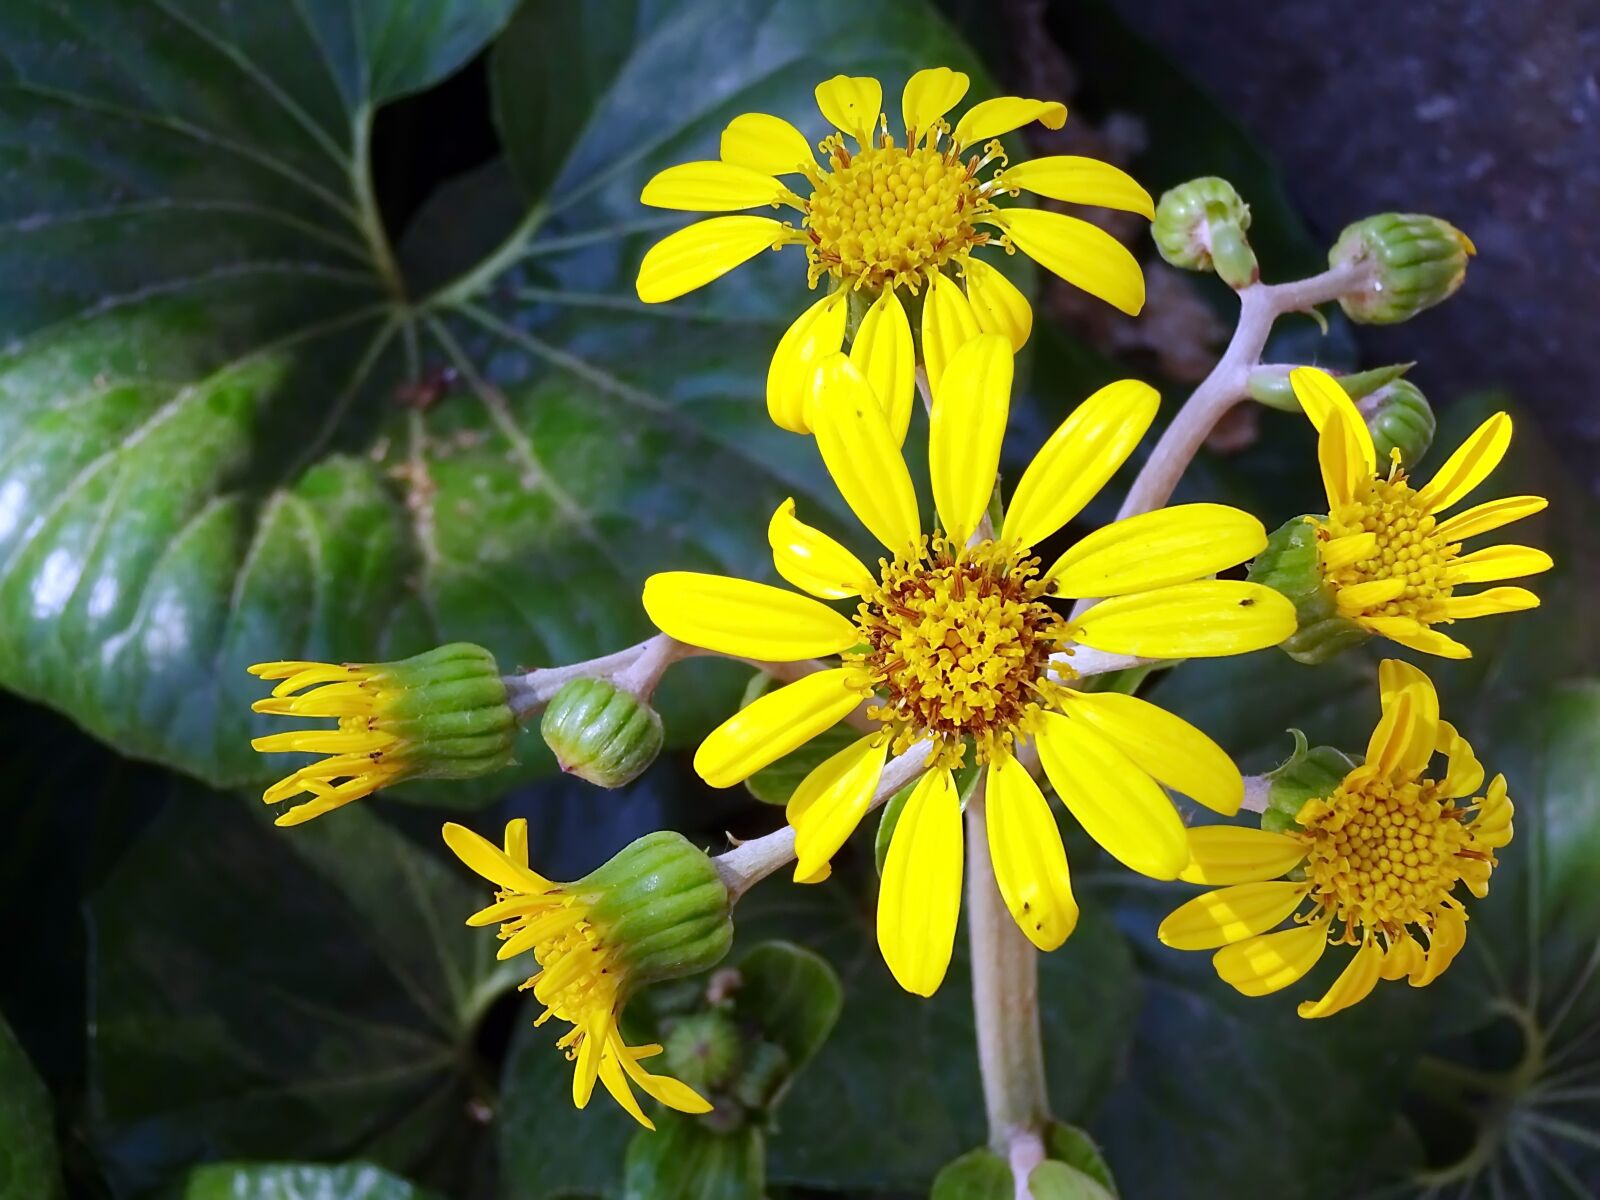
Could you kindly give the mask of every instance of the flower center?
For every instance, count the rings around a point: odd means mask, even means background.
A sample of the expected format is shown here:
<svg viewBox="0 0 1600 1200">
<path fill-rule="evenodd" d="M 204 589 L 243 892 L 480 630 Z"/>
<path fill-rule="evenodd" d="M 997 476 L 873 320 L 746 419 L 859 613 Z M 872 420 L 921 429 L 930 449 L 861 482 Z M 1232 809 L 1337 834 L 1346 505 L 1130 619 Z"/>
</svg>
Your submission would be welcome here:
<svg viewBox="0 0 1600 1200">
<path fill-rule="evenodd" d="M 1397 473 L 1389 479 L 1374 479 L 1363 499 L 1343 507 L 1318 524 L 1323 540 L 1370 532 L 1376 536 L 1376 548 L 1370 557 L 1326 571 L 1326 578 L 1336 590 L 1387 579 L 1400 581 L 1403 587 L 1395 597 L 1374 603 L 1362 609 L 1362 615 L 1374 617 L 1409 617 L 1429 625 L 1441 619 L 1440 605 L 1451 595 L 1448 567 L 1460 548 L 1437 533 L 1437 522 L 1403 476 Z"/>
<path fill-rule="evenodd" d="M 976 173 L 994 157 L 1005 163 L 997 143 L 985 148 L 985 157 L 962 162 L 953 144 L 939 150 L 939 130 L 914 147 L 895 146 L 887 133 L 881 133 L 878 144 L 851 154 L 838 134 L 821 143 L 831 170 L 812 171 L 813 192 L 803 205 L 812 286 L 826 272 L 854 287 L 876 291 L 888 286 L 905 286 L 915 294 L 930 275 L 990 239 L 974 228 L 980 217 L 992 210 L 986 196 L 999 185 L 980 183 Z"/>
<path fill-rule="evenodd" d="M 878 589 L 865 597 L 855 618 L 868 649 L 846 656 L 864 669 L 863 690 L 881 697 L 869 714 L 884 724 L 897 754 L 926 736 L 935 739 L 934 760 L 952 767 L 964 758 L 964 737 L 974 739 L 980 764 L 1009 748 L 1019 733 L 1026 734 L 1061 684 L 1050 679 L 1050 655 L 1068 640 L 1067 623 L 1042 599 L 1049 587 L 1037 578 L 1038 560 L 990 541 L 957 549 L 936 533 L 913 559 L 884 564 Z"/>
<path fill-rule="evenodd" d="M 1489 856 L 1473 848 L 1471 834 L 1453 800 L 1437 798 L 1435 781 L 1425 779 L 1399 784 L 1372 777 L 1364 769 L 1352 772 L 1328 798 L 1308 800 L 1297 817 L 1310 848 L 1305 869 L 1313 887 L 1311 898 L 1344 925 L 1343 942 L 1359 943 L 1358 926 L 1370 932 L 1382 929 L 1392 940 L 1410 923 L 1432 928 L 1433 916 L 1461 876 L 1461 859 L 1485 859 Z"/>
</svg>

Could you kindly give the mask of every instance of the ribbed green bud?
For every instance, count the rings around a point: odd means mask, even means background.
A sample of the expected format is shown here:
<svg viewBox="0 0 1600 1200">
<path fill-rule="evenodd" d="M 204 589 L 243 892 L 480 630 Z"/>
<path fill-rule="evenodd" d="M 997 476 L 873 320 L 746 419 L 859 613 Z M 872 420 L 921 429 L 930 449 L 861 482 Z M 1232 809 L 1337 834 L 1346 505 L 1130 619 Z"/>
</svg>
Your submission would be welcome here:
<svg viewBox="0 0 1600 1200">
<path fill-rule="evenodd" d="M 488 649 L 469 643 L 453 643 L 397 662 L 377 664 L 370 668 L 371 679 L 381 689 L 375 712 L 380 728 L 403 739 L 403 749 L 394 752 L 405 759 L 409 776 L 459 779 L 479 776 L 510 766 L 518 729 L 496 661 Z"/>
<path fill-rule="evenodd" d="M 1268 774 L 1268 802 L 1261 821 L 1261 827 L 1273 833 L 1298 828 L 1297 815 L 1308 800 L 1328 797 L 1358 764 L 1343 752 L 1328 746 L 1309 747 L 1308 740 L 1299 729 L 1290 729 L 1296 746 L 1289 759 Z"/>
<path fill-rule="evenodd" d="M 739 1029 L 725 1012 L 712 1010 L 685 1017 L 675 1023 L 664 1041 L 664 1064 L 668 1072 L 703 1094 L 721 1089 L 730 1081 L 739 1065 L 742 1051 Z"/>
<path fill-rule="evenodd" d="M 1287 522 L 1271 534 L 1267 546 L 1249 567 L 1248 580 L 1266 585 L 1286 596 L 1294 605 L 1298 620 L 1297 631 L 1280 645 L 1295 660 L 1310 664 L 1323 663 L 1340 652 L 1367 641 L 1371 635 L 1354 622 L 1338 613 L 1333 591 L 1323 580 L 1315 528 L 1301 516 Z"/>
<path fill-rule="evenodd" d="M 1162 256 L 1169 264 L 1188 270 L 1203 271 L 1215 270 L 1233 288 L 1245 287 L 1259 279 L 1258 263 L 1245 235 L 1250 225 L 1250 210 L 1229 182 L 1218 177 L 1203 177 L 1186 182 L 1162 194 L 1151 231 Z"/>
<path fill-rule="evenodd" d="M 590 916 L 605 940 L 628 965 L 630 981 L 640 983 L 677 977 L 709 969 L 725 956 L 732 942 L 731 898 L 711 859 L 676 832 L 658 831 L 636 840 L 591 874 L 567 887 L 588 906 Z"/>
<path fill-rule="evenodd" d="M 564 770 L 600 787 L 615 788 L 634 781 L 656 758 L 664 741 L 661 717 L 642 699 L 604 679 L 577 678 L 564 685 L 546 708 L 541 723 L 541 734 Z"/>
<path fill-rule="evenodd" d="M 1394 451 L 1399 450 L 1401 466 L 1409 471 L 1430 448 L 1436 429 L 1436 419 L 1429 404 L 1420 389 L 1406 379 L 1397 379 L 1360 400 L 1357 406 L 1364 418 L 1372 436 L 1380 471 L 1390 462 Z"/>
<path fill-rule="evenodd" d="M 1340 298 L 1341 307 L 1353 321 L 1368 324 L 1391 324 L 1401 322 L 1449 298 L 1463 283 L 1469 257 L 1476 253 L 1471 240 L 1453 225 L 1438 218 L 1420 214 L 1382 213 L 1351 224 L 1343 231 L 1329 253 L 1330 266 L 1369 262 L 1375 267 L 1376 277 L 1370 286 Z"/>
</svg>

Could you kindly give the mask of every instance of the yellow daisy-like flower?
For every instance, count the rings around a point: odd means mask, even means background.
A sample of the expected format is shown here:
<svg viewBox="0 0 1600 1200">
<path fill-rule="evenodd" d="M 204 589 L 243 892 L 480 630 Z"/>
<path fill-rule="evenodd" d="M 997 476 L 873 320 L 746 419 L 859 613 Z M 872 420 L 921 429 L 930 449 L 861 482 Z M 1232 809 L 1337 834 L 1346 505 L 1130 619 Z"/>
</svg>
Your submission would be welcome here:
<svg viewBox="0 0 1600 1200">
<path fill-rule="evenodd" d="M 875 299 L 856 336 L 851 355 L 874 385 L 901 439 L 913 404 L 915 350 L 904 298 L 921 296 L 921 352 L 930 380 L 937 382 L 955 349 L 979 331 L 1001 333 L 1019 350 L 1031 333 L 1032 311 L 1025 297 L 1003 274 L 971 252 L 990 243 L 1023 252 L 1072 284 L 1133 315 L 1144 303 L 1143 273 L 1130 251 L 1104 230 L 1079 218 L 1033 208 L 999 206 L 999 199 L 1025 191 L 1057 200 L 1155 215 L 1150 195 L 1124 172 L 1089 157 L 1052 156 L 1010 166 L 998 138 L 1035 120 L 1053 130 L 1063 126 L 1067 110 L 1061 103 L 1004 96 L 974 105 L 952 127 L 944 117 L 969 90 L 966 74 L 940 66 L 919 71 L 906 84 L 901 102 L 906 142 L 897 146 L 888 131 L 881 84 L 873 78 L 837 76 L 815 88 L 820 111 L 838 130 L 821 141 L 822 166 L 801 131 L 781 118 L 757 112 L 740 115 L 723 131 L 719 160 L 681 164 L 659 173 L 644 187 L 643 204 L 709 214 L 783 204 L 800 212 L 799 225 L 754 215 L 714 216 L 667 236 L 645 255 L 636 285 L 644 302 L 666 302 L 708 283 L 767 249 L 804 246 L 811 287 L 827 275 L 835 286 L 796 320 L 779 342 L 768 375 L 767 400 L 773 421 L 792 432 L 810 432 L 804 401 L 814 365 L 844 345 L 850 291 Z"/>
<path fill-rule="evenodd" d="M 1362 1000 L 1381 979 L 1408 977 L 1412 986 L 1426 986 L 1442 974 L 1465 943 L 1467 914 L 1454 889 L 1460 882 L 1478 899 L 1486 895 L 1497 849 L 1511 842 L 1513 809 L 1503 776 L 1495 776 L 1484 795 L 1462 808 L 1457 802 L 1478 792 L 1485 775 L 1469 744 L 1440 716 L 1436 692 L 1426 674 L 1399 660 L 1385 660 L 1380 669 L 1382 717 L 1372 735 L 1363 764 L 1352 769 L 1328 797 L 1308 800 L 1297 813 L 1297 831 L 1282 833 L 1235 827 L 1196 828 L 1189 832 L 1192 860 L 1181 876 L 1189 882 L 1224 885 L 1181 906 L 1160 925 L 1161 941 L 1180 950 L 1217 949 L 1214 962 L 1220 977 L 1246 995 L 1264 995 L 1294 984 L 1316 964 L 1329 943 L 1359 947 L 1322 999 L 1298 1006 L 1302 1018 L 1324 1017 Z M 1449 760 L 1442 780 L 1426 775 L 1436 752 Z M 1292 917 L 1292 927 L 1270 932 Z"/>
<path fill-rule="evenodd" d="M 1010 342 L 990 333 L 959 349 L 932 395 L 929 472 L 941 527 L 925 535 L 911 478 L 873 387 L 848 357 L 835 353 L 819 367 L 814 408 L 817 446 L 844 500 L 888 552 L 873 571 L 836 540 L 798 520 L 792 500 L 778 508 L 768 530 L 777 572 L 810 596 L 759 583 L 686 571 L 655 575 L 646 584 L 643 603 L 659 628 L 679 640 L 725 654 L 780 662 L 838 655 L 841 662 L 760 697 L 710 734 L 694 756 L 697 772 L 714 787 L 733 786 L 866 705 L 878 728 L 818 766 L 795 790 L 786 814 L 796 830 L 797 881 L 815 882 L 870 807 L 888 753 L 928 742 L 927 768 L 897 819 L 884 870 L 878 910 L 878 941 L 892 973 L 908 991 L 930 996 L 946 974 L 956 928 L 963 861 L 960 801 L 952 773 L 970 746 L 987 770 L 987 830 L 1001 894 L 1026 936 L 1050 950 L 1069 936 L 1077 918 L 1062 841 L 1041 790 L 1014 754 L 1019 741 L 1034 741 L 1049 779 L 1079 822 L 1120 861 L 1153 877 L 1174 879 L 1189 860 L 1184 828 L 1161 783 L 1224 813 L 1238 810 L 1241 778 L 1225 752 L 1188 724 L 1133 696 L 1077 690 L 1070 645 L 1162 659 L 1226 655 L 1272 646 L 1294 630 L 1293 605 L 1262 585 L 1205 578 L 1248 558 L 1265 544 L 1264 528 L 1249 514 L 1216 504 L 1185 505 L 1123 520 L 1088 535 L 1044 570 L 1033 549 L 1076 516 L 1129 455 L 1156 414 L 1156 391 L 1131 379 L 1102 388 L 1068 416 L 1017 482 L 998 535 L 983 533 L 1006 423 L 1013 367 Z M 1106 597 L 1074 620 L 1056 609 L 1054 600 Z M 856 598 L 852 617 L 822 602 Z"/>
<path fill-rule="evenodd" d="M 581 884 L 555 884 L 529 868 L 526 820 L 516 818 L 507 824 L 503 850 L 458 823 L 443 826 L 444 841 L 469 868 L 499 886 L 494 903 L 468 918 L 467 925 L 482 926 L 499 923 L 501 961 L 530 950 L 542 970 L 522 984 L 545 1007 L 535 1026 L 555 1018 L 572 1026 L 556 1044 L 575 1065 L 571 1098 L 578 1109 L 586 1107 L 598 1080 L 631 1117 L 650 1130 L 655 1127 L 641 1109 L 630 1082 L 667 1107 L 686 1113 L 705 1113 L 713 1107 L 689 1086 L 674 1078 L 649 1073 L 639 1063 L 662 1052 L 660 1044 L 628 1046 L 617 1025 L 632 981 L 627 951 L 606 937 L 607 922 L 595 913 L 595 896 Z"/>
<path fill-rule="evenodd" d="M 1539 496 L 1517 496 L 1483 503 L 1444 520 L 1440 516 L 1483 482 L 1503 458 L 1512 436 L 1512 420 L 1504 411 L 1489 418 L 1462 444 L 1426 485 L 1416 489 L 1399 465 L 1398 451 L 1385 476 L 1379 474 L 1372 437 L 1350 397 L 1332 377 L 1314 368 L 1296 368 L 1290 377 L 1295 394 L 1319 431 L 1318 456 L 1329 505 L 1328 516 L 1307 518 L 1316 527 L 1322 576 L 1332 591 L 1338 614 L 1368 631 L 1420 652 L 1451 658 L 1470 658 L 1471 650 L 1433 627 L 1440 624 L 1537 607 L 1538 597 L 1522 587 L 1497 587 L 1469 595 L 1456 594 L 1461 586 L 1518 578 L 1549 570 L 1553 561 L 1543 550 L 1517 545 L 1497 545 L 1462 554 L 1462 542 L 1543 510 L 1549 502 Z"/>
</svg>

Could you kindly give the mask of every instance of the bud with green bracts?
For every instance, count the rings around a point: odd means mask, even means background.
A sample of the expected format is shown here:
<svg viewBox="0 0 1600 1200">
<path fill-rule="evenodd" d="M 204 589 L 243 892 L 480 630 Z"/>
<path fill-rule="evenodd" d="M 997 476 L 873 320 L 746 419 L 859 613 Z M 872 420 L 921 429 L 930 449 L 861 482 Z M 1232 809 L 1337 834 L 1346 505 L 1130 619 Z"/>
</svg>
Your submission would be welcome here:
<svg viewBox="0 0 1600 1200">
<path fill-rule="evenodd" d="M 1289 373 L 1295 368 L 1295 364 L 1267 364 L 1252 369 L 1247 379 L 1247 393 L 1258 402 L 1281 411 L 1299 413 L 1303 409 L 1289 382 Z M 1358 401 L 1404 375 L 1416 364 L 1415 362 L 1391 365 L 1351 374 L 1334 374 L 1342 389 L 1353 399 Z"/>
<path fill-rule="evenodd" d="M 664 1041 L 664 1063 L 669 1073 L 703 1094 L 719 1090 L 732 1080 L 739 1067 L 743 1055 L 739 1028 L 726 1012 L 714 1009 L 679 1018 L 672 1026 Z"/>
<path fill-rule="evenodd" d="M 1298 620 L 1297 631 L 1279 645 L 1290 657 L 1307 664 L 1321 664 L 1341 652 L 1368 640 L 1372 635 L 1351 620 L 1338 614 L 1334 592 L 1324 581 L 1315 527 L 1302 516 L 1286 522 L 1270 535 L 1267 546 L 1249 567 L 1248 580 L 1276 589 L 1294 604 Z"/>
<path fill-rule="evenodd" d="M 1254 283 L 1259 277 L 1258 263 L 1245 235 L 1250 225 L 1250 210 L 1230 183 L 1218 177 L 1204 177 L 1186 182 L 1162 194 L 1151 231 L 1164 261 L 1183 269 L 1199 271 L 1213 270 L 1235 289 Z"/>
<path fill-rule="evenodd" d="M 381 691 L 376 715 L 382 729 L 401 738 L 405 746 L 405 755 L 416 776 L 440 778 L 469 778 L 498 770 L 512 763 L 517 724 L 507 702 L 507 691 L 493 655 L 481 646 L 455 642 L 394 663 L 375 664 L 371 677 Z"/>
<path fill-rule="evenodd" d="M 1357 408 L 1365 420 L 1372 437 L 1380 470 L 1398 454 L 1401 467 L 1410 471 L 1429 449 L 1436 430 L 1436 419 L 1424 395 L 1415 385 L 1404 379 L 1397 379 L 1358 401 Z"/>
<path fill-rule="evenodd" d="M 662 719 L 643 699 L 605 679 L 577 678 L 564 685 L 545 710 L 541 723 L 541 733 L 563 770 L 603 788 L 616 788 L 631 782 L 646 770 L 658 755 L 663 743 Z"/>
<path fill-rule="evenodd" d="M 1404 321 L 1450 297 L 1464 281 L 1468 260 L 1476 251 L 1470 239 L 1453 225 L 1438 218 L 1419 214 L 1383 213 L 1353 223 L 1343 231 L 1329 253 L 1330 267 L 1367 263 L 1373 271 L 1372 283 L 1340 298 L 1341 307 L 1353 321 L 1370 324 L 1391 324 Z"/>
<path fill-rule="evenodd" d="M 627 966 L 630 980 L 640 983 L 673 978 L 710 969 L 726 955 L 733 938 L 730 894 L 710 858 L 674 831 L 659 831 L 636 840 L 591 874 L 565 887 L 589 908 L 589 918 Z"/>
<path fill-rule="evenodd" d="M 1297 816 L 1306 802 L 1331 795 L 1348 773 L 1358 765 L 1352 758 L 1335 748 L 1326 746 L 1310 747 L 1304 734 L 1299 729 L 1290 729 L 1296 745 L 1289 759 L 1268 774 L 1268 802 L 1261 818 L 1261 827 L 1270 832 L 1283 832 L 1298 828 Z"/>
</svg>

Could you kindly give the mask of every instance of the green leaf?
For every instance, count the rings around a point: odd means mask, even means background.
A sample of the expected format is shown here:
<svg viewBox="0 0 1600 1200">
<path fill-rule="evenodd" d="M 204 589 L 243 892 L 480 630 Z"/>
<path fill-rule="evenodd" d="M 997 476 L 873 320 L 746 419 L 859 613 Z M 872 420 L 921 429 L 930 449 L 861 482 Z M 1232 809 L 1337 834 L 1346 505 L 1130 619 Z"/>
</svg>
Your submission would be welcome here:
<svg viewBox="0 0 1600 1200">
<path fill-rule="evenodd" d="M 1094 1179 L 1064 1162 L 1047 1161 L 1035 1167 L 1028 1177 L 1028 1191 L 1033 1200 L 1110 1200 L 1111 1194 Z"/>
<path fill-rule="evenodd" d="M 8 1024 L 0 1017 L 0 1200 L 51 1200 L 61 1194 L 61 1177 L 50 1096 Z"/>
<path fill-rule="evenodd" d="M 930 1200 L 1015 1200 L 1016 1186 L 1010 1167 L 999 1155 L 985 1147 L 979 1147 L 946 1164 L 935 1177 L 930 1194 Z"/>
<path fill-rule="evenodd" d="M 372 1165 L 359 1163 L 337 1166 L 291 1163 L 217 1163 L 190 1170 L 174 1200 L 429 1200 L 432 1195 L 401 1178 Z"/>
<path fill-rule="evenodd" d="M 495 964 L 495 939 L 462 923 L 492 891 L 458 864 L 431 856 L 363 809 L 289 833 L 272 828 L 259 801 L 192 791 L 178 792 L 92 899 L 91 1134 L 109 1174 L 121 1189 L 149 1188 L 199 1156 L 255 1159 L 359 1156 L 458 1194 L 457 1183 L 477 1169 L 484 1129 L 470 1114 L 493 1105 L 493 1092 L 476 1061 L 474 1035 L 488 1004 L 520 977 L 520 964 Z"/>
<path fill-rule="evenodd" d="M 753 948 L 739 960 L 740 987 L 735 997 L 735 1011 L 741 1019 L 760 1029 L 765 1038 L 781 1046 L 787 1055 L 791 1072 L 797 1072 L 817 1053 L 837 1023 L 843 1003 L 843 991 L 837 975 L 827 961 L 811 951 L 787 942 L 767 942 Z"/>
<path fill-rule="evenodd" d="M 669 1113 L 661 1115 L 656 1132 L 640 1131 L 630 1140 L 624 1164 L 623 1200 L 761 1200 L 764 1194 L 764 1151 L 762 1131 L 749 1125 L 732 1133 L 715 1133 L 692 1119 Z"/>
<path fill-rule="evenodd" d="M 1092 1179 L 1112 1195 L 1118 1192 L 1110 1169 L 1099 1147 L 1087 1132 L 1075 1126 L 1056 1121 L 1050 1123 L 1045 1132 L 1046 1155 L 1051 1159 L 1066 1163 Z"/>
</svg>

